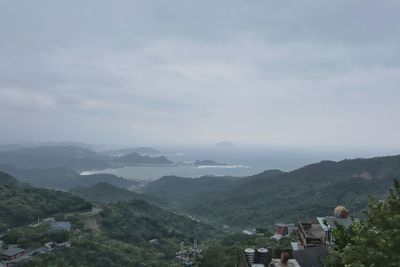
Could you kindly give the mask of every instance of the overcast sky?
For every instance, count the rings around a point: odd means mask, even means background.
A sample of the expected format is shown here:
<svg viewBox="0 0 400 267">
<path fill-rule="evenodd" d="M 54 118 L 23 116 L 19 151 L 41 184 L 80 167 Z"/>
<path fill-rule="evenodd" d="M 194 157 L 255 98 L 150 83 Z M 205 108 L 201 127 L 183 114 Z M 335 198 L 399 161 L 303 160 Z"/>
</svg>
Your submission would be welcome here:
<svg viewBox="0 0 400 267">
<path fill-rule="evenodd" d="M 213 143 L 224 140 L 242 143 L 282 145 L 331 146 L 400 147 L 400 1 L 349 1 L 219 0 L 203 1 L 173 0 L 146 1 L 53 0 L 32 1 L 0 0 L 0 143 L 72 140 L 93 143 L 130 143 L 134 144 L 173 143 Z"/>
</svg>

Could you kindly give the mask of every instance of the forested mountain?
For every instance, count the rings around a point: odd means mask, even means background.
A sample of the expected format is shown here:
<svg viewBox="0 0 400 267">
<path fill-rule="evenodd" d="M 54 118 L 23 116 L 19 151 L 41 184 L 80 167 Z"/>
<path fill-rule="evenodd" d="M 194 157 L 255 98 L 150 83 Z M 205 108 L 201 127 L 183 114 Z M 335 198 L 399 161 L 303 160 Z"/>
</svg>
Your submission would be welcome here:
<svg viewBox="0 0 400 267">
<path fill-rule="evenodd" d="M 182 241 L 191 242 L 195 238 L 203 240 L 213 237 L 218 237 L 218 233 L 215 229 L 208 225 L 197 221 L 185 216 L 174 213 L 169 210 L 158 207 L 142 200 L 132 200 L 127 202 L 119 202 L 112 205 L 107 205 L 103 210 L 101 214 L 102 220 L 102 225 L 109 237 L 129 243 L 134 242 L 146 241 L 152 239 L 175 238 Z"/>
<path fill-rule="evenodd" d="M 8 228 L 26 224 L 34 222 L 38 217 L 42 218 L 49 215 L 61 212 L 69 212 L 89 209 L 93 206 L 88 202 L 80 198 L 64 192 L 44 189 L 35 188 L 19 182 L 13 177 L 7 174 L 0 172 L 0 232 Z"/>
<path fill-rule="evenodd" d="M 133 180 L 129 180 L 110 174 L 103 174 L 81 175 L 75 171 L 63 168 L 39 169 L 21 169 L 8 165 L 0 165 L 0 171 L 8 173 L 12 175 L 22 182 L 31 184 L 32 186 L 45 188 L 49 188 L 63 190 L 67 190 L 78 186 L 87 187 L 92 186 L 98 183 L 107 183 L 120 188 L 133 188 L 139 186 L 140 182 Z"/>
<path fill-rule="evenodd" d="M 0 151 L 0 164 L 8 164 L 18 168 L 29 169 L 44 169 L 62 167 L 69 169 L 76 170 L 102 169 L 110 167 L 107 156 L 100 154 L 88 149 L 74 146 L 44 146 L 40 147 L 24 148 L 5 151 Z"/>
<path fill-rule="evenodd" d="M 7 165 L 11 165 L 23 169 L 49 169 L 62 167 L 68 169 L 77 171 L 92 170 L 100 170 L 114 167 L 143 165 L 150 165 L 171 164 L 173 163 L 164 157 L 155 157 L 143 156 L 135 152 L 119 157 L 99 153 L 83 147 L 69 145 L 63 146 L 57 146 L 28 147 L 4 150 L 0 150 L 0 164 Z"/>
<path fill-rule="evenodd" d="M 327 215 L 327 211 L 339 204 L 347 206 L 354 210 L 360 211 L 366 207 L 370 194 L 383 198 L 395 178 L 400 177 L 400 156 L 392 156 L 367 159 L 344 160 L 339 162 L 325 161 L 300 168 L 291 172 L 267 171 L 257 175 L 240 179 L 209 177 L 195 179 L 171 177 L 165 177 L 157 181 L 150 183 L 144 188 L 144 192 L 158 197 L 162 197 L 178 203 L 183 210 L 197 216 L 218 223 L 236 226 L 260 226 L 278 221 L 294 222 L 301 218 L 314 217 L 318 215 Z"/>
<path fill-rule="evenodd" d="M 156 157 L 150 157 L 146 155 L 142 157 L 139 153 L 135 152 L 131 152 L 131 153 L 118 157 L 113 158 L 112 163 L 118 165 L 126 166 L 137 165 L 142 165 L 151 164 L 156 165 L 171 164 L 174 162 L 169 161 L 166 157 L 162 156 Z"/>
<path fill-rule="evenodd" d="M 119 149 L 108 151 L 103 152 L 103 154 L 105 154 L 113 156 L 126 155 L 130 153 L 135 152 L 141 155 L 161 155 L 162 153 L 162 152 L 156 149 L 149 147 L 137 147 L 135 148 L 131 148 Z"/>
<path fill-rule="evenodd" d="M 314 217 L 320 215 L 326 215 L 326 211 L 338 204 L 354 207 L 361 209 L 365 207 L 370 195 L 385 197 L 394 178 L 400 176 L 400 156 L 378 158 L 349 160 L 337 162 L 325 161 L 307 166 L 291 172 L 272 170 L 253 176 L 240 178 L 228 177 L 205 177 L 194 179 L 169 176 L 149 184 L 142 190 L 148 195 L 142 195 L 104 183 L 96 184 L 89 188 L 79 187 L 72 190 L 75 194 L 99 203 L 102 212 L 92 215 L 91 221 L 98 226 L 86 228 L 77 213 L 70 218 L 77 233 L 69 236 L 72 246 L 66 249 L 37 256 L 23 266 L 179 266 L 179 262 L 173 258 L 182 241 L 190 244 L 196 238 L 203 244 L 204 254 L 201 266 L 235 265 L 244 246 L 268 246 L 280 248 L 291 243 L 286 239 L 282 242 L 272 242 L 268 230 L 266 237 L 249 237 L 221 232 L 206 223 L 211 222 L 219 226 L 225 224 L 236 227 L 251 226 L 269 228 L 275 221 L 296 222 L 298 218 Z M 67 193 L 52 190 L 33 188 L 4 173 L 0 173 L 0 230 L 31 223 L 38 217 L 81 211 L 91 207 L 91 203 Z M 5 240 L 25 240 L 25 245 L 30 243 L 20 235 L 27 229 L 18 229 L 13 237 L 5 236 Z M 178 213 L 165 207 L 169 201 L 175 203 L 174 208 L 180 208 L 182 212 Z M 34 228 L 29 227 L 30 234 L 25 237 L 36 236 Z M 157 198 L 168 200 L 158 204 Z M 198 220 L 184 214 L 195 216 Z M 155 243 L 148 241 L 156 239 Z"/>
<path fill-rule="evenodd" d="M 80 187 L 75 187 L 69 190 L 70 193 L 92 202 L 101 203 L 109 203 L 121 201 L 136 200 L 144 200 L 161 205 L 167 204 L 157 198 L 127 190 L 123 188 L 119 188 L 107 183 L 103 182 L 89 187 L 85 187 L 79 186 Z"/>
<path fill-rule="evenodd" d="M 210 226 L 188 217 L 154 205 L 139 199 L 104 205 L 100 213 L 89 215 L 94 223 L 99 225 L 94 229 L 84 227 L 81 220 L 87 220 L 86 213 L 79 213 L 92 208 L 91 203 L 65 192 L 35 188 L 19 182 L 8 174 L 0 173 L 0 232 L 10 228 L 3 237 L 6 245 L 17 244 L 27 249 L 35 249 L 29 245 L 39 246 L 60 236 L 53 232 L 44 224 L 39 227 L 28 226 L 38 218 L 43 218 L 51 215 L 66 218 L 71 221 L 74 234 L 62 233 L 63 239 L 71 242 L 72 246 L 64 249 L 37 255 L 20 266 L 145 266 L 179 266 L 179 262 L 175 260 L 175 253 L 179 250 L 181 242 L 193 243 L 194 238 L 198 238 L 200 242 L 213 238 L 221 237 L 221 233 Z M 95 185 L 95 189 L 111 188 L 110 184 Z M 139 195 L 125 190 L 125 194 Z M 148 242 L 152 239 L 157 239 L 155 243 Z M 112 188 L 116 190 L 121 194 L 121 189 Z"/>
<path fill-rule="evenodd" d="M 214 193 L 218 194 L 224 192 L 228 192 L 236 187 L 243 178 L 227 177 L 203 177 L 194 179 L 174 176 L 165 176 L 155 181 L 151 182 L 142 189 L 144 193 L 166 199 L 179 204 L 188 204 L 196 201 L 203 196 Z"/>
</svg>

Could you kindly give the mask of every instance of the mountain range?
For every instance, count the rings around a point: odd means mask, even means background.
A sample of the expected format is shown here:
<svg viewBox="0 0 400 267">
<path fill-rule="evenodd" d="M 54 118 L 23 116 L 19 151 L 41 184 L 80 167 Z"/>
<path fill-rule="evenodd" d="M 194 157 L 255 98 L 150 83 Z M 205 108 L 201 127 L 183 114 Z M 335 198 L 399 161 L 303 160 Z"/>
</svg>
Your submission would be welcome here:
<svg viewBox="0 0 400 267">
<path fill-rule="evenodd" d="M 144 200 L 155 204 L 160 206 L 164 206 L 166 204 L 161 200 L 156 198 L 148 195 L 142 194 L 136 192 L 130 191 L 124 188 L 119 188 L 108 183 L 104 182 L 101 182 L 91 186 L 78 186 L 73 188 L 68 191 L 72 194 L 94 203 L 113 203 L 121 201 L 140 200 Z"/>
<path fill-rule="evenodd" d="M 113 150 L 101 152 L 104 154 L 110 155 L 113 156 L 118 156 L 125 155 L 130 153 L 135 152 L 141 155 L 149 155 L 147 156 L 156 155 L 161 155 L 162 153 L 162 152 L 156 149 L 149 147 L 137 147 L 133 148 L 126 148 Z"/>
<path fill-rule="evenodd" d="M 270 225 L 275 222 L 292 222 L 317 216 L 329 215 L 335 206 L 340 204 L 346 206 L 358 216 L 362 216 L 362 211 L 366 206 L 370 195 L 380 198 L 385 197 L 393 180 L 400 177 L 400 156 L 390 156 L 364 159 L 343 160 L 338 162 L 324 161 L 288 172 L 276 170 L 270 170 L 253 176 L 240 178 L 226 177 L 203 177 L 194 179 L 170 176 L 149 183 L 142 189 L 144 193 L 170 201 L 177 208 L 192 215 L 217 224 L 237 227 Z"/>
<path fill-rule="evenodd" d="M 58 191 L 36 188 L 18 181 L 13 177 L 0 171 L 0 232 L 6 229 L 31 223 L 40 218 L 61 212 L 72 212 L 90 209 L 92 207 L 91 203 L 86 201 L 81 198 L 73 196 L 69 193 Z"/>
<path fill-rule="evenodd" d="M 0 150 L 0 164 L 4 164 L 11 165 L 17 168 L 24 169 L 45 169 L 58 168 L 60 167 L 76 171 L 99 170 L 103 170 L 109 168 L 113 168 L 126 166 L 147 165 L 157 165 L 170 164 L 174 163 L 162 156 L 156 157 L 153 158 L 145 155 L 143 156 L 136 152 L 131 152 L 122 156 L 112 156 L 104 154 L 79 146 L 65 145 L 66 146 L 46 145 L 48 146 L 28 147 L 16 147 L 13 149 Z"/>
<path fill-rule="evenodd" d="M 20 169 L 10 165 L 0 165 L 0 171 L 6 172 L 16 177 L 19 181 L 33 185 L 31 186 L 62 190 L 66 191 L 77 186 L 89 187 L 99 183 L 107 183 L 116 187 L 134 189 L 141 186 L 141 181 L 125 179 L 111 174 L 103 174 L 81 175 L 78 172 L 64 168 L 38 169 Z"/>
</svg>

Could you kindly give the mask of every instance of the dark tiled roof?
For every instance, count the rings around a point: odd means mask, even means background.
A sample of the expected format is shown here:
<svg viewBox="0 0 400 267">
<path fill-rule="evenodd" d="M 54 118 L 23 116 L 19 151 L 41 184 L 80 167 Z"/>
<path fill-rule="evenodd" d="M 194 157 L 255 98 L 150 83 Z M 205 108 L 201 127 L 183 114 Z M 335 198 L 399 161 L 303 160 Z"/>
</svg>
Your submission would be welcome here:
<svg viewBox="0 0 400 267">
<path fill-rule="evenodd" d="M 19 248 L 15 247 L 11 247 L 6 250 L 2 251 L 1 254 L 6 256 L 11 257 L 25 251 L 24 249 Z"/>
<path fill-rule="evenodd" d="M 327 248 L 323 246 L 319 246 L 321 247 L 315 247 L 307 248 L 299 250 L 293 252 L 294 254 L 294 258 L 297 260 L 301 267 L 321 267 L 325 266 L 322 264 L 325 260 L 328 254 L 329 253 Z"/>
</svg>

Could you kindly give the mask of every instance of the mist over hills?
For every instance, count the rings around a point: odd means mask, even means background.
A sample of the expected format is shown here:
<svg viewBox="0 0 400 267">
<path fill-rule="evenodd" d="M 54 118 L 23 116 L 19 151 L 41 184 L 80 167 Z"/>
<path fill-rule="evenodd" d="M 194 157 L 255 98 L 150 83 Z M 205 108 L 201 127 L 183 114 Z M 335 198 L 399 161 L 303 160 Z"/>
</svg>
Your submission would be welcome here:
<svg viewBox="0 0 400 267">
<path fill-rule="evenodd" d="M 21 148 L 0 152 L 0 170 L 12 174 L 21 181 L 38 187 L 51 188 L 74 192 L 78 195 L 95 202 L 110 202 L 133 199 L 145 199 L 151 201 L 148 197 L 163 200 L 165 205 L 201 218 L 216 225 L 229 224 L 235 227 L 270 224 L 276 221 L 296 221 L 300 216 L 305 217 L 326 213 L 329 208 L 341 204 L 360 212 L 365 207 L 370 195 L 383 197 L 392 180 L 400 176 L 400 156 L 379 157 L 367 159 L 357 159 L 337 161 L 323 161 L 291 171 L 269 170 L 255 175 L 242 177 L 222 177 L 206 176 L 196 179 L 173 176 L 165 176 L 144 186 L 143 182 L 136 180 L 130 180 L 110 174 L 79 175 L 79 169 L 96 166 L 113 167 L 148 165 L 152 166 L 173 164 L 167 158 L 144 156 L 127 149 L 125 155 L 117 157 L 104 154 L 85 148 L 70 146 L 43 146 L 45 147 Z M 137 195 L 125 189 L 141 191 L 145 195 Z"/>
<path fill-rule="evenodd" d="M 111 165 L 108 161 L 108 157 L 100 154 L 88 149 L 74 146 L 44 146 L 40 147 L 24 148 L 5 151 L 0 151 L 0 163 L 12 165 L 18 168 L 27 169 L 35 169 L 33 168 L 44 169 L 62 167 L 74 170 L 103 169 L 110 167 Z"/>
<path fill-rule="evenodd" d="M 18 178 L 19 181 L 30 184 L 37 187 L 56 189 L 66 191 L 74 187 L 79 186 L 87 187 L 103 182 L 108 183 L 119 188 L 134 188 L 140 185 L 140 181 L 129 180 L 110 174 L 103 174 L 81 175 L 75 171 L 63 168 L 41 169 L 19 169 L 9 165 L 0 165 L 0 171 L 8 173 Z"/>
<path fill-rule="evenodd" d="M 82 147 L 69 145 L 65 146 L 49 145 L 50 146 L 27 147 L 4 150 L 0 150 L 0 164 L 6 164 L 23 169 L 48 169 L 61 167 L 77 171 L 94 170 L 101 170 L 114 167 L 144 165 L 155 165 L 170 164 L 174 163 L 162 156 L 153 158 L 146 155 L 143 156 L 136 152 L 131 152 L 120 157 L 104 154 Z"/>
<path fill-rule="evenodd" d="M 125 166 L 144 165 L 160 165 L 173 164 L 173 162 L 169 160 L 165 157 L 164 156 L 152 157 L 146 155 L 142 156 L 138 153 L 136 152 L 132 152 L 125 155 L 119 157 L 115 157 L 111 162 L 115 165 Z"/>
<path fill-rule="evenodd" d="M 101 262 L 97 259 L 105 253 L 115 258 L 115 266 L 123 266 L 133 263 L 152 262 L 153 266 L 173 266 L 175 254 L 179 249 L 181 241 L 192 242 L 194 237 L 201 240 L 206 250 L 204 262 L 214 262 L 215 255 L 209 251 L 216 249 L 213 242 L 222 242 L 217 251 L 227 250 L 229 262 L 235 262 L 237 254 L 247 244 L 254 244 L 251 238 L 236 233 L 246 227 L 254 227 L 268 229 L 276 222 L 296 223 L 299 219 L 304 220 L 317 216 L 327 215 L 338 203 L 349 208 L 352 215 L 362 218 L 370 196 L 385 198 L 394 179 L 400 177 L 400 155 L 365 159 L 357 159 L 337 161 L 323 161 L 288 172 L 279 170 L 267 170 L 256 175 L 241 177 L 225 177 L 208 176 L 193 178 L 166 176 L 143 185 L 140 181 L 131 181 L 110 174 L 80 175 L 75 171 L 64 168 L 38 169 L 21 169 L 8 165 L 0 165 L 0 169 L 16 176 L 19 181 L 9 175 L 0 172 L 0 230 L 18 226 L 3 237 L 8 242 L 26 244 L 36 244 L 38 234 L 28 225 L 38 217 L 57 216 L 65 218 L 65 213 L 74 214 L 71 218 L 75 229 L 80 229 L 77 233 L 68 237 L 74 242 L 70 249 L 35 257 L 29 264 L 36 266 L 68 262 L 71 266 L 88 262 L 88 266 L 100 266 Z M 272 242 L 269 236 L 261 237 L 254 236 L 256 244 L 282 246 Z M 25 183 L 42 187 L 62 189 L 69 192 L 63 192 L 33 187 Z M 98 214 L 87 210 L 94 205 L 99 209 Z M 92 216 L 89 220 L 92 228 L 86 228 L 88 212 Z M 46 232 L 39 235 L 43 240 L 52 235 Z M 36 155 L 49 153 L 40 149 Z M 125 253 L 129 250 L 137 253 Z M 133 192 L 126 188 L 138 190 Z M 86 154 L 92 156 L 92 152 Z"/>
<path fill-rule="evenodd" d="M 101 153 L 114 156 L 125 155 L 130 153 L 135 152 L 141 155 L 161 155 L 162 153 L 162 152 L 158 150 L 151 147 L 137 147 L 133 148 L 127 148 L 112 150 L 108 151 L 104 151 Z"/>
</svg>

